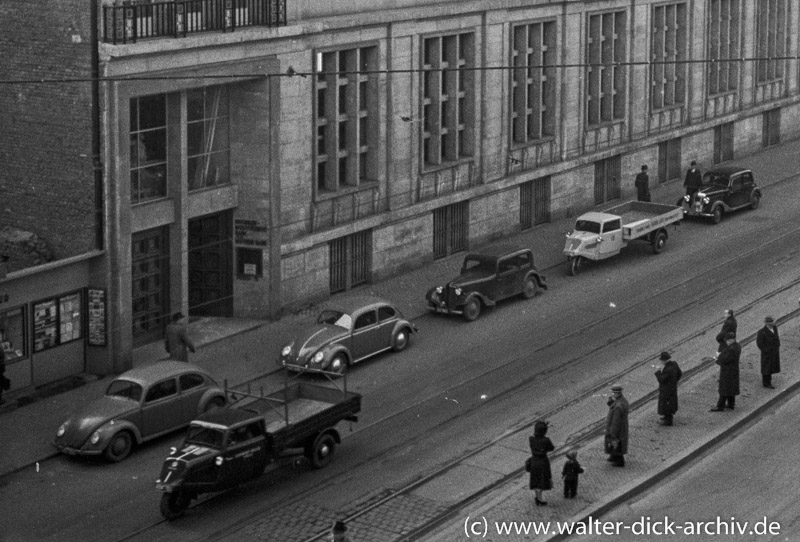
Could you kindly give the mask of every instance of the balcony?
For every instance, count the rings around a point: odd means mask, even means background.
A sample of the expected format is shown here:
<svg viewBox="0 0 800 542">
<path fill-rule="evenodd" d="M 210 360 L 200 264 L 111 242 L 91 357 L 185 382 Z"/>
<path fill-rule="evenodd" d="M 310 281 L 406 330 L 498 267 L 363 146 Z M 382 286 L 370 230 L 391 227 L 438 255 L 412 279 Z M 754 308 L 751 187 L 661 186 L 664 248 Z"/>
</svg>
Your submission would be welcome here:
<svg viewBox="0 0 800 542">
<path fill-rule="evenodd" d="M 177 38 L 204 32 L 231 32 L 238 28 L 262 26 L 273 27 L 286 25 L 286 0 L 167 0 L 159 1 L 137 0 L 125 0 L 116 4 L 103 6 L 103 41 L 107 43 L 121 44 L 166 37 Z"/>
</svg>

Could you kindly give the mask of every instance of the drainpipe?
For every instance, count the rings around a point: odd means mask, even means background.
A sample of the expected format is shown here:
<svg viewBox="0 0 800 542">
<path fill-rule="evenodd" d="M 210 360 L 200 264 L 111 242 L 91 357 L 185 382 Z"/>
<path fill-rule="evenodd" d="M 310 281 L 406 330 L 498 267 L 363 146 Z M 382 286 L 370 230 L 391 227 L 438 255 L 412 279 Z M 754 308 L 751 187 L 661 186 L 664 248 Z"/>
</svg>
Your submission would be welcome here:
<svg viewBox="0 0 800 542">
<path fill-rule="evenodd" d="M 91 90 L 92 140 L 92 153 L 95 195 L 95 244 L 97 250 L 104 250 L 104 206 L 103 166 L 101 158 L 100 129 L 101 125 L 99 101 L 100 97 L 99 64 L 99 0 L 90 0 L 91 10 L 91 28 L 90 32 L 91 54 Z"/>
</svg>

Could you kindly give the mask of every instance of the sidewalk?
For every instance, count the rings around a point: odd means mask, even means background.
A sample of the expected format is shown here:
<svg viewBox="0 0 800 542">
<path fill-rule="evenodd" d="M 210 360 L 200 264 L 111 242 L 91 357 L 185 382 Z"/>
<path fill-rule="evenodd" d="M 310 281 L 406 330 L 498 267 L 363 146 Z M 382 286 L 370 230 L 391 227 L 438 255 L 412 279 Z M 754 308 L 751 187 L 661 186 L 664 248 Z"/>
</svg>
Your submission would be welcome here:
<svg viewBox="0 0 800 542">
<path fill-rule="evenodd" d="M 191 356 L 191 361 L 207 369 L 221 381 L 226 380 L 232 386 L 278 369 L 274 360 L 284 339 L 295 326 L 313 318 L 317 311 L 315 306 L 303 312 L 287 316 L 276 322 L 233 319 L 201 319 L 190 324 L 189 334 L 197 343 L 197 353 Z M 12 396 L 3 396 L 10 400 L 0 413 L 0 476 L 34 464 L 54 454 L 55 450 L 50 443 L 59 424 L 66 413 L 91 400 L 102 395 L 111 378 L 95 379 L 89 376 L 87 385 L 15 408 Z M 336 297 L 369 293 L 390 299 L 396 303 L 406 317 L 414 319 L 426 314 L 424 292 L 428 286 L 444 282 L 458 273 L 464 254 L 458 254 L 391 279 L 359 288 Z M 563 256 L 564 232 L 572 228 L 574 217 L 538 226 L 531 230 L 508 237 L 503 241 L 532 247 L 538 268 L 546 274 L 564 272 L 565 260 Z M 766 186 L 800 171 L 797 158 L 800 154 L 800 140 L 795 140 L 735 161 L 752 168 L 760 186 Z M 673 204 L 683 193 L 682 182 L 671 182 L 651 187 L 653 201 Z M 162 343 L 157 343 L 134 350 L 134 366 L 164 358 Z M 632 185 L 624 195 L 632 196 Z M 585 463 L 591 459 L 587 455 L 582 457 Z"/>
</svg>

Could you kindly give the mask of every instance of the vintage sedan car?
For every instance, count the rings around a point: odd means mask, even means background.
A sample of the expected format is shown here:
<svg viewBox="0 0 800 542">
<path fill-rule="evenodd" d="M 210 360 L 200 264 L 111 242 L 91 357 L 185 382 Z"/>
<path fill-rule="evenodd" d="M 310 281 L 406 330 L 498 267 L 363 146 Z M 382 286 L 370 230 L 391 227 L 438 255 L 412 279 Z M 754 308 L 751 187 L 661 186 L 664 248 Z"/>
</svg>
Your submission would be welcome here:
<svg viewBox="0 0 800 542">
<path fill-rule="evenodd" d="M 692 196 L 685 196 L 678 200 L 677 205 L 682 207 L 686 216 L 698 216 L 711 218 L 714 224 L 718 224 L 726 213 L 744 208 L 758 209 L 762 193 L 755 181 L 751 170 L 733 165 L 717 167 L 708 171 L 703 175 L 701 189 Z"/>
<path fill-rule="evenodd" d="M 404 318 L 397 307 L 385 300 L 370 296 L 346 297 L 322 311 L 314 324 L 298 331 L 294 338 L 283 347 L 280 353 L 279 363 L 289 370 L 299 372 L 322 370 L 343 374 L 348 366 L 387 350 L 401 351 L 409 344 L 411 334 L 417 332 L 416 326 Z"/>
<path fill-rule="evenodd" d="M 535 266 L 531 249 L 503 246 L 497 246 L 480 253 L 469 253 L 465 258 L 459 276 L 443 286 L 437 286 L 429 290 L 426 295 L 428 309 L 434 312 L 449 314 L 459 314 L 469 321 L 477 320 L 483 307 L 495 306 L 496 302 L 519 294 L 528 299 L 534 297 L 539 291 L 547 289 L 546 279 Z"/>
<path fill-rule="evenodd" d="M 201 413 L 227 405 L 225 392 L 205 370 L 189 363 L 176 361 L 161 361 L 156 363 L 140 366 L 121 374 L 110 383 L 104 396 L 88 404 L 69 417 L 58 429 L 53 443 L 58 450 L 69 455 L 102 455 L 111 462 L 121 461 L 129 455 L 133 446 L 186 426 Z"/>
</svg>

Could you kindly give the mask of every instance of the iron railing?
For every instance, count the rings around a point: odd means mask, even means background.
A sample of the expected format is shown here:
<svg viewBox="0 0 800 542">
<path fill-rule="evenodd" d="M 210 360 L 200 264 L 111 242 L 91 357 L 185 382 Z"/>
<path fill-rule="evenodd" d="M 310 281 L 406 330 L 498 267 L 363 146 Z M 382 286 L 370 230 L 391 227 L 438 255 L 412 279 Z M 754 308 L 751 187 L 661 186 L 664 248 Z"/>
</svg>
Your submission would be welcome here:
<svg viewBox="0 0 800 542">
<path fill-rule="evenodd" d="M 266 26 L 273 27 L 286 25 L 286 0 L 169 0 L 149 2 L 142 0 L 124 0 L 117 5 L 103 5 L 103 40 L 109 44 L 134 43 L 140 40 L 169 37 L 185 37 L 190 34 L 215 31 L 229 32 L 242 27 Z"/>
</svg>

